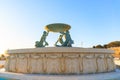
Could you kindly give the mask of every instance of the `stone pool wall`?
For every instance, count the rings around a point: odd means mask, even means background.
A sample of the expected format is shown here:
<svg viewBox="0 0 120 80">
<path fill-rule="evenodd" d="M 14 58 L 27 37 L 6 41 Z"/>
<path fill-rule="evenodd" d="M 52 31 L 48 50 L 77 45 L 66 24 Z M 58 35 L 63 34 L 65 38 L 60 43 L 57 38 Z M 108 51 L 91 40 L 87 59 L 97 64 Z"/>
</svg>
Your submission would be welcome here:
<svg viewBox="0 0 120 80">
<path fill-rule="evenodd" d="M 112 50 L 102 49 L 83 48 L 78 48 L 72 47 L 74 48 L 58 47 L 48 47 L 44 48 L 40 48 L 24 49 L 12 50 L 8 50 L 8 54 L 10 55 L 7 59 L 6 64 L 6 68 L 5 66 L 6 71 L 12 72 L 23 73 L 35 73 L 52 74 L 50 73 L 57 74 L 77 74 L 94 73 L 107 72 L 112 71 L 116 68 L 115 67 L 113 60 L 112 53 L 115 53 Z"/>
</svg>

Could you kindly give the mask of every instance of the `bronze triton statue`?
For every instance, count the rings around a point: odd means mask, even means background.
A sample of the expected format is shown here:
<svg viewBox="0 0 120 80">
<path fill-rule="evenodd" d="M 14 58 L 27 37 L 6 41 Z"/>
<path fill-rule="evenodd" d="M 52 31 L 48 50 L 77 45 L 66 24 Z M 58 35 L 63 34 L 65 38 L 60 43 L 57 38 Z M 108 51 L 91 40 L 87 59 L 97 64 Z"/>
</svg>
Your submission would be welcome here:
<svg viewBox="0 0 120 80">
<path fill-rule="evenodd" d="M 58 23 L 53 23 L 55 24 L 50 24 L 46 26 L 45 25 L 45 30 L 47 31 L 44 31 L 42 36 L 40 40 L 41 41 L 36 41 L 35 46 L 36 47 L 44 47 L 49 45 L 46 40 L 46 36 L 47 37 L 49 32 L 59 32 L 60 34 L 60 35 L 58 39 L 54 45 L 57 47 L 72 47 L 72 45 L 74 42 L 71 37 L 69 31 L 70 27 L 71 28 L 68 24 Z M 58 41 L 61 45 L 57 45 Z M 66 40 L 63 40 L 63 36 L 64 38 Z"/>
</svg>

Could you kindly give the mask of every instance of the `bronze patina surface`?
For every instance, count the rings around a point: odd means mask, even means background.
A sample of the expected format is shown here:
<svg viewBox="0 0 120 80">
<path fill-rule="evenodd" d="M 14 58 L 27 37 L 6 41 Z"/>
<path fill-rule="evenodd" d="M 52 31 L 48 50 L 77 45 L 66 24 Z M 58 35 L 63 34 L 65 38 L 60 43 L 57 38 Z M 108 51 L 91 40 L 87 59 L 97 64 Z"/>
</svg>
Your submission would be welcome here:
<svg viewBox="0 0 120 80">
<path fill-rule="evenodd" d="M 61 23 L 53 23 L 55 24 L 50 24 L 45 26 L 45 30 L 52 32 L 64 32 L 70 29 L 71 28 L 70 25 Z"/>
<path fill-rule="evenodd" d="M 72 27 L 70 25 L 62 23 L 52 23 L 54 24 L 49 24 L 45 26 L 45 31 L 44 31 L 42 36 L 41 37 L 40 41 L 36 41 L 35 43 L 35 47 L 45 47 L 49 45 L 49 44 L 46 40 L 49 33 L 49 32 L 53 32 L 60 33 L 60 35 L 58 39 L 55 43 L 54 46 L 57 47 L 72 47 L 72 44 L 74 44 L 74 42 L 71 37 L 70 34 L 69 29 Z"/>
</svg>

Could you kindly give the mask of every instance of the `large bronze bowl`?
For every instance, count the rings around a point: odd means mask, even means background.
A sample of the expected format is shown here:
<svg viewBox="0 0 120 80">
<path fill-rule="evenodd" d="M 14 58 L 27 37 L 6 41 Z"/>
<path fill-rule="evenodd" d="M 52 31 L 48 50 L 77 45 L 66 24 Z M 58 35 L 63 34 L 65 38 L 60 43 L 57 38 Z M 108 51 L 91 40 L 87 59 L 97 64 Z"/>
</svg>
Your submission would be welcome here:
<svg viewBox="0 0 120 80">
<path fill-rule="evenodd" d="M 50 24 L 45 26 L 45 30 L 52 32 L 64 32 L 70 29 L 71 28 L 70 25 L 61 23 L 53 23 L 55 24 Z"/>
</svg>

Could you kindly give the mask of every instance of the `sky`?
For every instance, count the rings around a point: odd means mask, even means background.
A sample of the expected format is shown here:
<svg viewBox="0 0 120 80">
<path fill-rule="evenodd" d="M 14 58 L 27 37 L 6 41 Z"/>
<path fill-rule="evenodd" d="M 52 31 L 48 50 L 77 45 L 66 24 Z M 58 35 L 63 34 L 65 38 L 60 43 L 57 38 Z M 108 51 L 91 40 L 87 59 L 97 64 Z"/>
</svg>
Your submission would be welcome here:
<svg viewBox="0 0 120 80">
<path fill-rule="evenodd" d="M 74 41 L 74 43 L 73 47 L 82 47 L 86 48 L 91 47 L 95 45 L 102 44 L 100 45 L 106 44 L 112 41 L 119 41 L 120 39 L 120 0 L 0 0 L 0 53 L 4 53 L 2 52 L 9 49 L 31 48 L 35 48 L 35 41 L 39 41 L 41 37 L 44 30 L 44 27 L 49 24 L 56 23 L 63 23 L 68 24 L 71 26 L 70 33 L 71 36 Z M 49 46 L 53 46 L 58 37 L 59 33 L 55 33 L 57 34 L 50 32 L 47 38 L 47 39 Z"/>
</svg>

